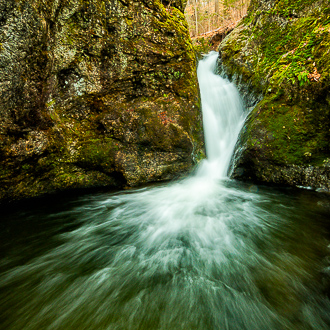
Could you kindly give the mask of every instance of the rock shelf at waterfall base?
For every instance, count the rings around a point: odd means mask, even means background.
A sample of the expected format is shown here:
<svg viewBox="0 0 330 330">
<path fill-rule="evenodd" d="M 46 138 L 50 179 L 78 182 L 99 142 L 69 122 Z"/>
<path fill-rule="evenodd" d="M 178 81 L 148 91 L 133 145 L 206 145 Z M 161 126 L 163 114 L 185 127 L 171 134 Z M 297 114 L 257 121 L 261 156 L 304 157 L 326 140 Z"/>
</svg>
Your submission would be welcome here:
<svg viewBox="0 0 330 330">
<path fill-rule="evenodd" d="M 330 192 L 330 52 L 330 15 L 329 2 L 324 0 L 318 1 L 302 0 L 289 2 L 284 0 L 274 1 L 252 0 L 247 15 L 220 46 L 221 61 L 218 69 L 235 82 L 242 94 L 248 107 L 254 107 L 243 129 L 237 149 L 238 160 L 233 176 L 239 179 L 298 186 L 306 186 L 323 191 Z"/>
</svg>

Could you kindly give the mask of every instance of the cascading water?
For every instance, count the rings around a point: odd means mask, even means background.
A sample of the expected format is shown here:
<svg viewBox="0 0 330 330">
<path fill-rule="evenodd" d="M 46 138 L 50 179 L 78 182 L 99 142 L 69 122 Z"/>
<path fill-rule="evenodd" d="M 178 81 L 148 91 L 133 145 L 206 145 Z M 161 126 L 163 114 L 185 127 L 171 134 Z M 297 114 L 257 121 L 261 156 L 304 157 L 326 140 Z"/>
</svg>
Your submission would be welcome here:
<svg viewBox="0 0 330 330">
<path fill-rule="evenodd" d="M 244 122 L 243 108 L 241 100 L 237 90 L 233 84 L 219 76 L 215 74 L 216 66 L 216 61 L 218 57 L 218 53 L 212 51 L 204 60 L 199 63 L 198 70 L 198 77 L 202 102 L 204 131 L 207 157 L 207 161 L 204 161 L 200 169 L 199 174 L 214 178 L 226 178 L 228 169 L 238 135 Z"/>
<path fill-rule="evenodd" d="M 210 54 L 198 67 L 205 124 L 205 132 L 208 160 L 204 161 L 194 176 L 176 183 L 114 194 L 93 195 L 75 202 L 80 204 L 59 212 L 17 214 L 29 223 L 40 217 L 47 228 L 31 233 L 22 225 L 22 235 L 15 239 L 5 234 L 0 239 L 8 251 L 0 264 L 4 271 L 0 279 L 0 310 L 3 330 L 78 330 L 155 329 L 159 330 L 270 329 L 328 329 L 330 322 L 327 305 L 329 301 L 311 283 L 322 260 L 324 239 L 317 224 L 311 227 L 308 219 L 315 219 L 316 212 L 308 210 L 306 200 L 296 208 L 297 200 L 265 188 L 249 190 L 249 186 L 225 179 L 233 148 L 244 119 L 241 103 L 233 85 L 214 74 L 216 54 Z M 8 224 L 15 222 L 9 217 Z"/>
</svg>

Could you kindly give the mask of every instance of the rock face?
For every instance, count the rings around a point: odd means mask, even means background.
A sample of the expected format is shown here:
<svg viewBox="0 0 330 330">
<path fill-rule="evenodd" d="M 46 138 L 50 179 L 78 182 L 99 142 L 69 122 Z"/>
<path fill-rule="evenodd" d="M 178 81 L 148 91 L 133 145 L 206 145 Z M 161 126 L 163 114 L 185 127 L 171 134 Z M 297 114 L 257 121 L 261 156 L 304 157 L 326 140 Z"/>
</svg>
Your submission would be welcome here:
<svg viewBox="0 0 330 330">
<path fill-rule="evenodd" d="M 33 196 L 64 189 L 98 186 L 132 186 L 146 182 L 169 179 L 187 171 L 203 153 L 203 135 L 197 83 L 195 58 L 183 13 L 185 4 L 183 0 L 170 1 L 150 0 L 62 0 L 0 0 L 0 199 L 12 199 Z"/>
<path fill-rule="evenodd" d="M 222 60 L 220 64 L 222 70 L 238 84 L 246 98 L 247 106 L 254 107 L 243 130 L 237 152 L 240 156 L 233 173 L 234 177 L 262 182 L 308 186 L 328 191 L 330 190 L 330 25 L 330 9 L 328 0 L 302 0 L 296 1 L 276 0 L 252 0 L 248 13 L 239 25 L 222 43 L 219 49 Z"/>
</svg>

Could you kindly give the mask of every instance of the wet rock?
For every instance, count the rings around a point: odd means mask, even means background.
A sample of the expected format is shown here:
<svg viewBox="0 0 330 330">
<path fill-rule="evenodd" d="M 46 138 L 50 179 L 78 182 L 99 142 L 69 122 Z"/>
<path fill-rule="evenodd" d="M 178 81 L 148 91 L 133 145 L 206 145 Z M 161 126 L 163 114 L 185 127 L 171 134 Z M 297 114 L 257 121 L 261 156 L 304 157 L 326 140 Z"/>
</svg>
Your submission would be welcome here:
<svg viewBox="0 0 330 330">
<path fill-rule="evenodd" d="M 330 158 L 330 93 L 328 88 L 330 81 L 330 55 L 328 51 L 330 43 L 329 1 L 297 1 L 289 5 L 286 1 L 264 0 L 252 0 L 248 13 L 238 26 L 220 45 L 221 59 L 218 69 L 236 83 L 242 94 L 247 107 L 251 111 L 240 138 L 236 151 L 236 169 L 232 172 L 235 178 L 250 179 L 255 181 L 312 187 L 324 191 L 330 191 L 330 168 L 327 163 Z"/>
<path fill-rule="evenodd" d="M 23 158 L 22 159 L 36 155 L 40 155 L 47 149 L 49 141 L 45 133 L 41 131 L 33 131 L 27 134 L 26 139 L 19 139 L 16 143 L 12 144 L 8 152 L 7 157 Z"/>
<path fill-rule="evenodd" d="M 183 13 L 185 1 L 161 1 L 155 0 L 127 1 L 71 0 L 63 2 L 30 0 L 26 1 L 0 0 L 0 198 L 12 199 L 33 196 L 58 190 L 107 185 L 119 187 L 137 185 L 146 182 L 171 179 L 187 172 L 203 154 L 203 138 L 196 72 L 196 61 Z"/>
</svg>

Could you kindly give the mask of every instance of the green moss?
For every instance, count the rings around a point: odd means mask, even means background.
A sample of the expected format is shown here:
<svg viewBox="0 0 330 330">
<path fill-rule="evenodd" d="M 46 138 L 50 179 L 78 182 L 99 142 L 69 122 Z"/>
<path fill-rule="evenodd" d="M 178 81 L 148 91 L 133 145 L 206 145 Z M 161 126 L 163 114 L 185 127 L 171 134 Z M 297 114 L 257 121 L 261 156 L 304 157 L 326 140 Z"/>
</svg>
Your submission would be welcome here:
<svg viewBox="0 0 330 330">
<path fill-rule="evenodd" d="M 293 1 L 285 0 L 273 1 L 270 10 L 265 10 L 259 0 L 253 0 L 248 15 L 239 26 L 220 46 L 223 62 L 229 76 L 241 76 L 242 80 L 249 83 L 252 91 L 263 94 L 265 99 L 256 107 L 249 120 L 247 137 L 248 148 L 261 159 L 281 165 L 295 164 L 300 165 L 322 165 L 323 160 L 330 156 L 330 112 L 329 91 L 328 87 L 330 83 L 330 11 L 325 1 L 316 5 L 316 1 L 304 0 Z"/>
<path fill-rule="evenodd" d="M 313 110 L 304 108 L 297 105 L 288 106 L 288 105 L 279 101 L 275 101 L 270 98 L 265 98 L 256 108 L 251 115 L 248 133 L 249 138 L 248 140 L 249 148 L 256 149 L 260 148 L 260 153 L 264 159 L 272 160 L 277 164 L 291 164 L 302 165 L 306 164 L 313 165 L 320 165 L 325 157 L 329 155 L 328 136 L 328 132 L 321 127 L 316 127 L 314 121 Z"/>
<path fill-rule="evenodd" d="M 11 196 L 40 194 L 47 191 L 72 187 L 90 186 L 94 182 L 108 182 L 115 171 L 121 172 L 124 177 L 133 177 L 134 184 L 157 177 L 159 181 L 163 176 L 161 168 L 163 164 L 168 165 L 174 178 L 175 170 L 189 169 L 193 158 L 201 152 L 202 142 L 200 108 L 193 105 L 198 102 L 198 90 L 196 72 L 196 59 L 182 9 L 182 1 L 169 2 L 165 7 L 159 0 L 144 2 L 118 2 L 115 8 L 110 1 L 76 1 L 74 6 L 71 1 L 59 2 L 55 11 L 50 3 L 18 0 L 26 23 L 33 22 L 33 41 L 29 35 L 22 41 L 22 45 L 40 45 L 35 47 L 22 48 L 28 62 L 23 67 L 29 68 L 16 76 L 22 77 L 22 86 L 32 86 L 27 92 L 22 88 L 22 104 L 15 104 L 15 109 L 23 109 L 14 113 L 20 126 L 43 132 L 47 137 L 47 147 L 43 154 L 34 157 L 19 155 L 23 160 L 13 160 L 9 172 L 1 171 L 2 175 L 17 186 L 16 192 L 10 192 Z M 16 143 L 17 137 L 12 137 L 5 147 L 8 151 L 12 143 Z M 163 178 L 170 177 L 165 170 Z M 29 95 L 27 103 L 23 95 Z M 159 116 L 163 111 L 165 118 Z M 163 155 L 157 158 L 157 152 Z M 33 123 L 27 121 L 32 117 Z M 30 99 L 31 95 L 37 100 Z"/>
<path fill-rule="evenodd" d="M 311 5 L 310 1 L 303 1 L 293 2 L 287 7 L 286 1 L 282 0 L 277 2 L 270 12 L 263 12 L 259 19 L 258 25 L 253 21 L 243 27 L 238 36 L 230 38 L 222 49 L 225 60 L 232 62 L 236 59 L 250 64 L 254 77 L 253 82 L 256 88 L 265 92 L 269 84 L 281 87 L 283 81 L 293 84 L 297 83 L 303 85 L 308 83 L 307 75 L 313 72 L 313 63 L 316 59 L 316 66 L 324 80 L 329 74 L 329 55 L 326 55 L 326 46 L 329 45 L 329 29 L 330 25 L 327 16 L 326 10 L 320 13 L 317 8 L 305 17 L 293 18 L 285 16 L 281 11 L 284 7 L 286 12 L 291 13 L 297 10 L 301 12 L 306 6 Z M 244 73 L 244 66 L 240 66 L 233 69 L 244 75 L 250 75 L 250 70 Z M 246 55 L 242 50 L 247 46 L 255 50 Z M 250 17 L 256 17 L 255 13 L 250 12 Z M 249 35 L 248 39 L 242 37 L 242 35 Z M 284 16 L 280 20 L 278 16 L 283 14 Z M 265 73 L 267 73 L 267 78 L 265 81 Z M 318 65 L 318 62 L 322 62 L 322 65 Z"/>
</svg>

